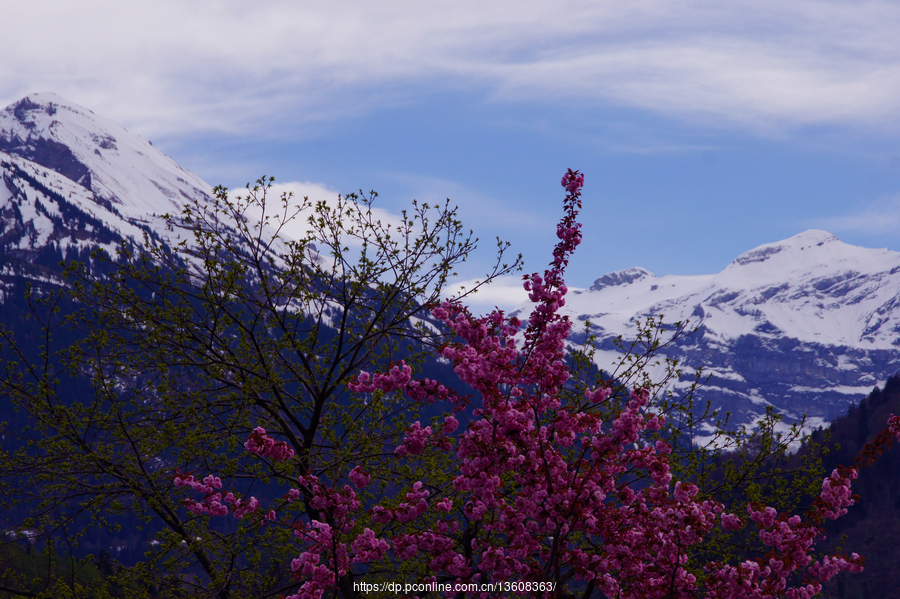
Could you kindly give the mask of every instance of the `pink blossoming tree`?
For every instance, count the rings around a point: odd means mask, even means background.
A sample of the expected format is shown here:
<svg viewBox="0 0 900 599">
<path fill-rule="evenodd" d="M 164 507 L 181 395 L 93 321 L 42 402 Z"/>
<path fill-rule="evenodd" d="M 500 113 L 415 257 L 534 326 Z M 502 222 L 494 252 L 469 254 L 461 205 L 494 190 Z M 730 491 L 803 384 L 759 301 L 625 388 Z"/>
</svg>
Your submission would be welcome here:
<svg viewBox="0 0 900 599">
<path fill-rule="evenodd" d="M 492 597 L 516 594 L 551 597 L 614 597 L 805 598 L 815 596 L 837 572 L 862 570 L 862 558 L 856 554 L 815 556 L 815 543 L 822 538 L 822 521 L 841 517 L 854 502 L 850 485 L 858 473 L 900 434 L 900 419 L 892 417 L 886 430 L 868 445 L 852 468 L 836 470 L 822 481 L 820 494 L 803 514 L 789 514 L 759 503 L 727 506 L 688 480 L 674 480 L 673 446 L 660 434 L 668 424 L 646 387 L 633 387 L 623 399 L 609 385 L 591 386 L 574 395 L 564 346 L 572 325 L 560 312 L 567 292 L 563 273 L 582 236 L 578 220 L 584 175 L 570 169 L 561 180 L 567 193 L 552 262 L 543 275 L 532 274 L 523 281 L 534 308 L 525 324 L 498 311 L 476 318 L 458 301 L 435 306 L 432 312 L 457 338 L 439 349 L 440 356 L 453 362 L 458 377 L 481 397 L 468 426 L 461 427 L 458 417 L 468 401 L 434 380 L 415 380 L 411 367 L 401 362 L 382 373 L 361 372 L 347 387 L 356 394 L 398 394 L 446 408 L 446 415 L 428 425 L 415 421 L 392 452 L 397 465 L 432 456 L 431 469 L 413 470 L 422 477 L 405 488 L 391 488 L 392 480 L 374 481 L 368 463 L 348 464 L 346 478 L 300 472 L 279 505 L 262 507 L 254 497 L 236 498 L 213 474 L 200 481 L 179 472 L 173 482 L 194 492 L 183 504 L 192 513 L 253 518 L 261 525 L 288 527 L 293 533 L 297 557 L 289 564 L 296 583 L 285 599 L 353 596 L 380 591 L 375 582 L 432 583 L 433 595 Z M 752 532 L 767 553 L 735 563 L 697 562 L 712 534 L 744 538 Z M 256 427 L 245 444 L 246 451 L 289 466 L 295 458 L 289 446 Z M 292 506 L 303 497 L 313 511 L 292 512 Z M 457 593 L 443 592 L 457 584 L 475 585 Z M 398 596 L 397 588 L 380 587 L 382 596 Z"/>
</svg>

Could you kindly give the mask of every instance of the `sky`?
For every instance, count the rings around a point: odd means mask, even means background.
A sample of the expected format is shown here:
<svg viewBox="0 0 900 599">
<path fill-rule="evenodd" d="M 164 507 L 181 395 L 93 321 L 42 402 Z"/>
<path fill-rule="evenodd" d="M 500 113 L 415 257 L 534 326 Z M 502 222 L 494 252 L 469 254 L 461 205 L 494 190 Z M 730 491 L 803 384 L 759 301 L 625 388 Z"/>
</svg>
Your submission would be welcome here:
<svg viewBox="0 0 900 599">
<path fill-rule="evenodd" d="M 265 174 L 312 199 L 374 188 L 381 208 L 396 213 L 414 200 L 458 204 L 461 221 L 483 241 L 459 278 L 478 277 L 493 261 L 496 236 L 524 255 L 525 272 L 541 271 L 550 259 L 563 196 L 560 179 L 567 167 L 585 172 L 582 245 L 570 263 L 567 280 L 571 287 L 586 287 L 605 273 L 639 265 L 657 274 L 715 274 L 744 251 L 812 229 L 826 229 L 852 245 L 900 250 L 900 2 L 841 0 L 581 1 L 319 2 L 264 0 L 157 0 L 148 4 L 101 0 L 33 0 L 4 7 L 4 33 L 0 40 L 0 106 L 35 92 L 53 92 L 120 123 L 211 184 L 239 188 Z M 506 306 L 516 299 L 517 278 L 482 294 L 481 301 Z"/>
</svg>

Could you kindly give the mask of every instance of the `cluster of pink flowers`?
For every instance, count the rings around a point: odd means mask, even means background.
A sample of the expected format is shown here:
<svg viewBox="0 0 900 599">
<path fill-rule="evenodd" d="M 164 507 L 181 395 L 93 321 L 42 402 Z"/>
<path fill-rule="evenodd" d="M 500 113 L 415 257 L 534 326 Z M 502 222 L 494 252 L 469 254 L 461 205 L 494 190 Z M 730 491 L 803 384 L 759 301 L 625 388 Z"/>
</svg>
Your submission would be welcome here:
<svg viewBox="0 0 900 599">
<path fill-rule="evenodd" d="M 430 426 L 422 428 L 420 422 L 416 420 L 409 428 L 401 445 L 395 449 L 394 454 L 400 457 L 406 457 L 410 455 L 418 455 L 422 453 L 426 446 L 432 434 L 432 430 Z"/>
<path fill-rule="evenodd" d="M 569 194 L 574 194 L 579 191 L 584 184 L 584 174 L 568 169 L 568 172 L 563 177 L 561 183 Z"/>
<path fill-rule="evenodd" d="M 348 388 L 355 393 L 370 393 L 376 390 L 380 390 L 384 392 L 391 392 L 405 387 L 410 381 L 412 372 L 410 367 L 400 360 L 400 363 L 392 366 L 387 373 L 377 373 L 373 376 L 364 371 L 358 374 L 355 381 L 348 382 Z"/>
<path fill-rule="evenodd" d="M 898 438 L 900 438 L 900 418 L 892 413 L 888 420 L 888 431 L 893 435 Z"/>
<path fill-rule="evenodd" d="M 462 401 L 449 389 L 437 381 L 426 378 L 420 381 L 416 380 L 409 381 L 404 390 L 407 396 L 415 400 L 429 403 L 449 401 L 458 404 Z M 457 409 L 463 409 L 462 405 L 459 405 Z"/>
<path fill-rule="evenodd" d="M 351 481 L 356 487 L 361 489 L 367 486 L 371 481 L 371 476 L 366 473 L 361 467 L 358 466 L 349 472 L 349 477 Z"/>
<path fill-rule="evenodd" d="M 378 538 L 369 527 L 354 536 L 352 532 L 361 505 L 356 493 L 348 484 L 336 489 L 325 486 L 316 476 L 303 476 L 300 481 L 312 494 L 311 507 L 328 516 L 330 523 L 314 520 L 307 523 L 294 523 L 294 535 L 306 548 L 292 561 L 291 568 L 296 577 L 303 581 L 297 593 L 284 599 L 320 599 L 325 590 L 333 587 L 338 577 L 346 576 L 352 563 L 365 563 L 382 559 L 391 546 L 384 538 Z M 360 489 L 370 483 L 370 477 L 357 467 L 349 475 Z"/>
<path fill-rule="evenodd" d="M 561 181 L 567 192 L 564 217 L 556 230 L 559 240 L 546 273 L 527 276 L 523 285 L 536 305 L 528 320 L 523 343 L 517 343 L 521 323 L 498 312 L 477 319 L 458 303 L 446 302 L 432 311 L 461 340 L 441 348 L 440 355 L 453 361 L 457 375 L 480 394 L 482 401 L 468 427 L 458 434 L 459 420 L 448 414 L 439 428 L 412 423 L 394 453 L 400 459 L 413 459 L 427 451 L 445 452 L 459 467 L 450 489 L 418 481 L 395 498 L 396 505 L 363 506 L 352 486 L 307 476 L 298 479 L 319 519 L 290 523 L 302 550 L 290 566 L 301 587 L 287 599 L 317 599 L 351 573 L 353 564 L 367 564 L 390 557 L 393 562 L 424 559 L 431 573 L 446 580 L 493 582 L 501 581 L 578 580 L 612 597 L 804 598 L 814 596 L 836 572 L 861 570 L 860 556 L 828 556 L 814 562 L 810 554 L 822 533 L 820 521 L 841 516 L 853 502 L 850 488 L 856 469 L 837 470 L 823 481 L 821 495 L 806 516 L 780 514 L 770 506 L 747 505 L 747 520 L 727 511 L 717 500 L 701 497 L 697 485 L 673 479 L 669 463 L 672 449 L 664 440 L 650 441 L 650 434 L 665 427 L 665 419 L 651 410 L 649 391 L 638 387 L 607 423 L 593 407 L 610 399 L 611 388 L 585 389 L 583 406 L 562 403 L 562 390 L 571 375 L 564 359 L 564 344 L 572 325 L 558 311 L 565 303 L 564 270 L 582 235 L 577 219 L 584 176 L 570 169 Z M 715 528 L 740 532 L 752 522 L 769 555 L 734 566 L 710 562 L 701 574 L 688 569 L 689 554 Z M 401 362 L 382 374 L 361 372 L 348 386 L 355 393 L 402 391 L 418 401 L 445 402 L 450 411 L 463 405 L 454 393 L 433 380 L 415 381 L 409 366 Z M 200 483 L 179 474 L 174 483 L 207 495 L 187 508 L 219 516 L 221 480 L 209 476 Z M 291 456 L 258 427 L 247 442 L 247 451 L 276 460 Z M 359 465 L 347 477 L 358 490 L 370 484 L 372 477 Z M 892 416 L 884 443 L 900 437 L 900 418 Z M 367 510 L 372 527 L 359 532 L 357 522 Z M 291 488 L 284 499 L 294 502 L 302 492 Z"/>
<path fill-rule="evenodd" d="M 184 475 L 178 472 L 174 478 L 174 487 L 187 487 L 197 492 L 205 494 L 203 500 L 199 501 L 190 498 L 183 500 L 183 505 L 190 511 L 198 515 L 224 516 L 228 514 L 229 510 L 227 506 L 232 505 L 232 512 L 235 517 L 240 519 L 248 514 L 256 511 L 258 507 L 258 502 L 254 496 L 245 501 L 237 497 L 231 492 L 223 494 L 216 491 L 224 486 L 219 477 L 208 475 L 202 481 L 196 481 L 192 475 Z M 266 517 L 270 520 L 275 520 L 275 512 L 269 512 Z"/>
<path fill-rule="evenodd" d="M 223 485 L 221 479 L 212 475 L 206 476 L 202 482 L 196 481 L 192 475 L 181 475 L 179 472 L 174 479 L 174 486 L 179 487 L 186 486 L 200 493 L 209 494 L 213 493 L 215 489 L 221 489 Z"/>
<path fill-rule="evenodd" d="M 285 441 L 277 441 L 268 436 L 265 429 L 261 427 L 256 427 L 250 434 L 244 445 L 245 449 L 250 453 L 265 457 L 277 462 L 286 461 L 294 456 L 294 451 Z"/>
<path fill-rule="evenodd" d="M 296 594 L 284 598 L 287 599 L 321 599 L 324 590 L 334 586 L 337 576 L 345 575 L 349 567 L 346 545 L 340 544 L 335 560 L 330 560 L 327 554 L 327 548 L 333 544 L 333 534 L 331 526 L 326 523 L 313 520 L 308 527 L 298 527 L 295 531 L 295 535 L 306 542 L 308 549 L 292 560 L 291 569 L 297 578 L 305 580 Z"/>
<path fill-rule="evenodd" d="M 788 516 L 779 513 L 772 507 L 748 507 L 750 519 L 757 524 L 761 541 L 773 549 L 766 558 L 745 562 L 736 567 L 726 566 L 710 568 L 719 597 L 786 597 L 790 599 L 804 599 L 815 596 L 822 590 L 822 584 L 841 571 L 858 572 L 862 570 L 862 559 L 856 552 L 849 556 L 827 556 L 814 563 L 811 556 L 817 538 L 823 537 L 822 530 L 815 521 L 825 518 L 835 519 L 846 513 L 846 507 L 854 503 L 850 491 L 851 482 L 858 476 L 855 469 L 835 470 L 824 480 L 819 498 L 805 523 L 799 515 Z M 790 578 L 802 568 L 806 568 L 808 583 L 791 588 L 789 584 Z M 733 516 L 729 529 L 739 529 L 743 525 Z"/>
</svg>

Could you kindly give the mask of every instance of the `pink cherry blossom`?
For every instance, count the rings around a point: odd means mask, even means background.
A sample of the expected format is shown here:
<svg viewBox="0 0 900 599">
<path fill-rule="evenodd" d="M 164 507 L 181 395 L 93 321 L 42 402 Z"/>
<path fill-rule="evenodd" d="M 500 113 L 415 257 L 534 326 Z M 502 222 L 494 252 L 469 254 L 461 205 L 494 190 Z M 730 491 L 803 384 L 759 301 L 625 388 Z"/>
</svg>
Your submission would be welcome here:
<svg viewBox="0 0 900 599">
<path fill-rule="evenodd" d="M 261 427 L 257 427 L 251 433 L 244 445 L 248 452 L 266 457 L 278 462 L 284 461 L 293 457 L 294 451 L 283 441 L 276 441 L 267 435 L 265 429 Z"/>
<path fill-rule="evenodd" d="M 350 472 L 349 477 L 350 479 L 357 488 L 363 488 L 368 485 L 371 481 L 371 476 L 366 473 L 361 467 L 356 467 Z"/>
</svg>

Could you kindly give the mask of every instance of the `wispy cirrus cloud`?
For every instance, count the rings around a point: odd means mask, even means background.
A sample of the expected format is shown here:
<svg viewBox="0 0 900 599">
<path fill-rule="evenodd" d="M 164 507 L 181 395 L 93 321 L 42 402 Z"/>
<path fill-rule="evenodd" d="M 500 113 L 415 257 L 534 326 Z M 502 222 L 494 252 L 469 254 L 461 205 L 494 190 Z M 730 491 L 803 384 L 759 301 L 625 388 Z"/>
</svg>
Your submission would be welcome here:
<svg viewBox="0 0 900 599">
<path fill-rule="evenodd" d="M 897 129 L 900 122 L 900 47 L 895 42 L 900 23 L 900 6 L 892 2 L 849 3 L 835 0 L 757 1 L 540 2 L 536 1 L 419 3 L 410 1 L 306 3 L 272 0 L 253 3 L 161 0 L 151 4 L 113 2 L 109 0 L 19 2 L 5 10 L 5 19 L 16 23 L 0 41 L 4 59 L 0 72 L 0 99 L 9 102 L 29 92 L 52 90 L 151 136 L 205 130 L 240 133 L 255 129 L 295 131 L 306 123 L 353 118 L 381 108 L 417 101 L 436 90 L 465 90 L 488 101 L 505 103 L 566 101 L 589 106 L 627 106 L 700 124 L 774 134 L 802 125 L 833 124 Z"/>
<path fill-rule="evenodd" d="M 900 193 L 882 197 L 847 214 L 817 219 L 810 222 L 810 226 L 823 229 L 837 233 L 859 233 L 869 235 L 891 235 L 896 236 L 900 228 Z"/>
</svg>

